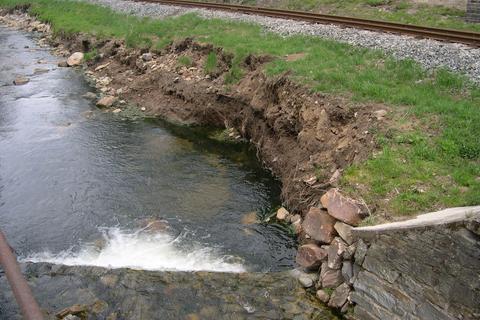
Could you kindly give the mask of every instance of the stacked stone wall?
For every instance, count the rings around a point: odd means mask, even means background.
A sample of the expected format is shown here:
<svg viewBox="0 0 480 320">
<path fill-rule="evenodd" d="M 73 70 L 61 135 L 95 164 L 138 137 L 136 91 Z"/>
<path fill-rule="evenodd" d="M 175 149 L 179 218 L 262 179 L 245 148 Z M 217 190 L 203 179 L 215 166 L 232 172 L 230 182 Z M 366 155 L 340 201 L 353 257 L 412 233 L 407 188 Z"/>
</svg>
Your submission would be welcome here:
<svg viewBox="0 0 480 320">
<path fill-rule="evenodd" d="M 456 319 L 468 320 L 480 319 L 480 207 L 457 209 L 458 219 L 445 223 L 440 223 L 443 212 L 436 213 L 439 218 L 431 221 L 418 219 L 391 227 L 387 225 L 367 228 L 355 228 L 352 233 L 367 247 L 364 258 L 355 260 L 356 265 L 359 270 L 353 282 L 353 290 L 350 295 L 351 302 L 355 304 L 355 318 L 360 319 L 433 319 L 437 320 Z M 446 221 L 452 218 L 447 209 Z"/>
<path fill-rule="evenodd" d="M 469 23 L 470 22 L 480 23 L 480 0 L 468 0 L 467 5 L 466 19 Z"/>
</svg>

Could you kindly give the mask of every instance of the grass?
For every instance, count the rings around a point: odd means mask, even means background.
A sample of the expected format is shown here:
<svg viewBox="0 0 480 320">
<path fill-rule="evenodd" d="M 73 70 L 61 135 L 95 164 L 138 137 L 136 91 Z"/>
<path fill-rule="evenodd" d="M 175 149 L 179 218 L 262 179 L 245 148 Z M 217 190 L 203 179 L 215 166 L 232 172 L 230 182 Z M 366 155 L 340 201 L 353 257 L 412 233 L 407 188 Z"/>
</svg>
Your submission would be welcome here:
<svg viewBox="0 0 480 320">
<path fill-rule="evenodd" d="M 295 10 L 320 12 L 321 13 L 348 16 L 352 16 L 361 18 L 383 20 L 411 24 L 445 28 L 469 30 L 480 32 L 480 25 L 472 23 L 464 22 L 466 9 L 463 2 L 459 1 L 457 7 L 448 7 L 440 5 L 430 4 L 420 4 L 412 1 L 400 0 L 344 0 L 340 1 L 332 0 L 279 0 L 275 1 L 253 0 L 206 0 L 211 2 L 230 3 L 234 3 L 248 5 L 259 5 L 268 7 L 283 8 Z"/>
<path fill-rule="evenodd" d="M 125 40 L 129 46 L 160 49 L 174 40 L 192 36 L 198 41 L 212 44 L 234 54 L 234 62 L 225 80 L 227 84 L 232 84 L 242 77 L 241 63 L 248 54 L 266 54 L 277 58 L 267 66 L 267 74 L 273 75 L 289 71 L 294 79 L 309 86 L 315 91 L 346 96 L 355 101 L 385 104 L 390 111 L 389 116 L 393 117 L 390 131 L 377 133 L 377 141 L 382 149 L 366 162 L 347 168 L 342 180 L 342 187 L 350 193 L 363 198 L 369 204 L 375 205 L 378 213 L 399 216 L 443 207 L 480 204 L 480 88 L 461 76 L 444 70 L 429 73 L 412 61 L 398 61 L 377 51 L 355 48 L 348 45 L 306 36 L 296 36 L 285 38 L 263 31 L 259 26 L 245 23 L 217 20 L 205 20 L 193 15 L 157 20 L 136 17 L 115 13 L 108 9 L 85 3 L 56 0 L 0 0 L 0 5 L 10 7 L 24 3 L 31 3 L 30 13 L 52 24 L 54 32 L 69 34 L 84 32 L 103 38 L 113 37 Z M 294 61 L 286 61 L 283 56 L 303 52 L 305 57 Z M 206 61 L 205 68 L 213 67 L 213 56 Z"/>
<path fill-rule="evenodd" d="M 85 61 L 89 61 L 94 59 L 96 58 L 98 54 L 96 48 L 90 51 L 85 53 L 84 58 Z"/>
<path fill-rule="evenodd" d="M 212 52 L 209 53 L 205 62 L 204 69 L 205 74 L 210 74 L 214 73 L 217 68 L 217 64 L 218 62 L 216 53 L 212 51 Z"/>
<path fill-rule="evenodd" d="M 193 62 L 191 58 L 187 56 L 180 56 L 178 59 L 178 64 L 181 66 L 189 67 L 193 66 Z"/>
</svg>

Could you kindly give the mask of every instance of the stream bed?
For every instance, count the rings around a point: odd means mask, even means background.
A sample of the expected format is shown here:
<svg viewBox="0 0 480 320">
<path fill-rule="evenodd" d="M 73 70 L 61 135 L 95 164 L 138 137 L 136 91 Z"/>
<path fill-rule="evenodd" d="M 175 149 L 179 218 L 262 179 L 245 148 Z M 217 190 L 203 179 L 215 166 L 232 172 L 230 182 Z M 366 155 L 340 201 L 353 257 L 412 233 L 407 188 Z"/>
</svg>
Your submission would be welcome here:
<svg viewBox="0 0 480 320">
<path fill-rule="evenodd" d="M 244 144 L 227 144 L 213 139 L 210 131 L 179 127 L 156 120 L 134 120 L 96 108 L 93 102 L 82 96 L 91 90 L 80 71 L 57 67 L 58 59 L 36 44 L 34 36 L 0 26 L 0 227 L 17 253 L 38 300 L 50 315 L 73 304 L 88 305 L 89 318 L 134 319 L 235 319 L 251 318 L 288 319 L 332 319 L 330 312 L 305 295 L 305 291 L 287 271 L 294 268 L 295 242 L 286 229 L 276 225 L 257 223 L 279 206 L 280 184 L 266 171 L 262 169 L 250 147 Z M 2 273 L 0 275 L 0 318 L 18 318 L 19 314 Z M 30 80 L 26 85 L 15 86 L 11 83 L 18 76 L 26 76 Z"/>
</svg>

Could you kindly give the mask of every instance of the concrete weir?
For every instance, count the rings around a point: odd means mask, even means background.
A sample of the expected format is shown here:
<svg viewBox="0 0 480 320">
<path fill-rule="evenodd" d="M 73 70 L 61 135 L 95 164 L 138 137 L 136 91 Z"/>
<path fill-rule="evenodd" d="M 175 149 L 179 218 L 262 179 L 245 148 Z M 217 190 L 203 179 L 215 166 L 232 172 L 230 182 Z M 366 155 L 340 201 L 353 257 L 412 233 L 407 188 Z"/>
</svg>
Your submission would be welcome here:
<svg viewBox="0 0 480 320">
<path fill-rule="evenodd" d="M 354 283 L 354 290 L 351 294 L 351 300 L 356 303 L 355 314 L 358 319 L 480 319 L 480 206 L 472 207 L 454 208 L 421 215 L 410 220 L 354 229 L 354 234 L 365 249 L 356 251 L 356 277 Z"/>
</svg>

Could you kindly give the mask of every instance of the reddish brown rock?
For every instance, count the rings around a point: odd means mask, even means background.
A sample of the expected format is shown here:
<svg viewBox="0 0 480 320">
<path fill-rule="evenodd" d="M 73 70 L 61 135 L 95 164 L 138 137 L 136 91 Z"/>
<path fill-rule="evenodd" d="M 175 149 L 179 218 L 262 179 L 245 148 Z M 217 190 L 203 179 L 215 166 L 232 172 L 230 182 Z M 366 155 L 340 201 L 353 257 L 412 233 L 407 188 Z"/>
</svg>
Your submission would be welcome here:
<svg viewBox="0 0 480 320">
<path fill-rule="evenodd" d="M 327 251 L 325 249 L 321 248 L 314 244 L 307 244 L 301 246 L 298 250 L 296 260 L 297 263 L 301 266 L 308 269 L 314 269 L 319 267 L 324 259 L 326 259 L 327 255 Z"/>
<path fill-rule="evenodd" d="M 352 233 L 353 227 L 349 225 L 339 221 L 335 223 L 334 227 L 337 232 L 344 241 L 349 244 L 349 245 L 353 243 L 354 239 L 353 240 L 353 235 Z"/>
<path fill-rule="evenodd" d="M 328 301 L 328 306 L 333 308 L 337 308 L 339 309 L 343 307 L 347 301 L 349 293 L 350 293 L 350 288 L 348 284 L 344 283 L 335 289 L 330 298 L 329 303 Z"/>
<path fill-rule="evenodd" d="M 327 262 L 323 262 L 322 264 L 320 276 L 320 280 L 322 288 L 335 288 L 341 284 L 344 280 L 340 270 L 337 270 L 329 268 Z"/>
<path fill-rule="evenodd" d="M 357 226 L 361 221 L 367 214 L 367 211 L 364 205 L 350 198 L 348 198 L 340 194 L 339 190 L 334 188 L 335 189 L 331 189 L 321 197 L 321 202 L 323 206 L 327 209 L 329 214 L 333 217 L 345 223 L 350 225 Z"/>
<path fill-rule="evenodd" d="M 330 243 L 333 239 L 336 233 L 334 227 L 335 219 L 325 212 L 320 209 L 321 208 L 312 207 L 307 214 L 302 224 L 303 230 L 313 239 L 320 242 L 325 243 Z"/>
<path fill-rule="evenodd" d="M 328 247 L 327 253 L 328 255 L 328 267 L 331 269 L 340 269 L 342 265 L 342 258 L 343 254 L 347 247 L 347 245 L 338 237 L 336 237 Z"/>
<path fill-rule="evenodd" d="M 85 55 L 81 52 L 75 52 L 66 60 L 68 66 L 75 66 L 79 65 L 83 62 L 84 56 Z"/>
</svg>

